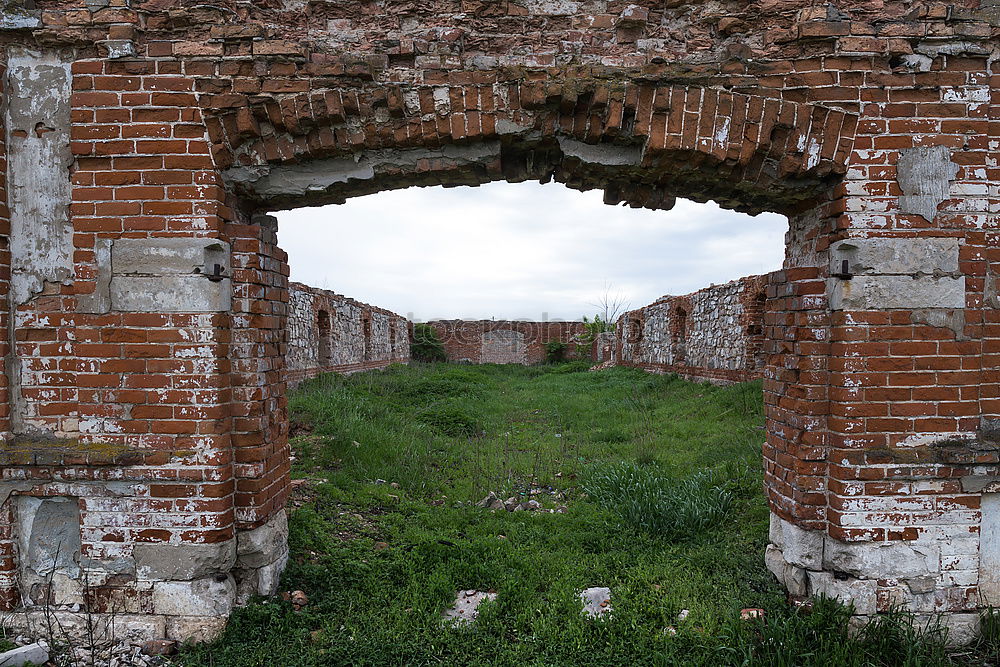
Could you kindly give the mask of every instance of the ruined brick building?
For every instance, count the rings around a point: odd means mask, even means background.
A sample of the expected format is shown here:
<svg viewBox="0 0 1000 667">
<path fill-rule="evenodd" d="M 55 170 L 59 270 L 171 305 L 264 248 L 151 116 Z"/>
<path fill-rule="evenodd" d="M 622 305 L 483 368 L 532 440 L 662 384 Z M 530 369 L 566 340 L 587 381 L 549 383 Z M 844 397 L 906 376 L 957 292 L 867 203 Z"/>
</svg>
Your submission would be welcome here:
<svg viewBox="0 0 1000 667">
<path fill-rule="evenodd" d="M 866 616 L 896 604 L 919 613 L 943 612 L 960 636 L 972 631 L 980 607 L 1000 603 L 1000 436 L 998 275 L 1000 271 L 1000 72 L 997 0 L 926 1 L 898 0 L 762 0 L 703 3 L 600 0 L 260 0 L 3 0 L 0 4 L 3 122 L 0 149 L 0 289 L 6 297 L 0 401 L 0 609 L 84 601 L 95 613 L 115 609 L 137 636 L 211 636 L 237 601 L 272 589 L 285 557 L 283 505 L 289 488 L 284 364 L 288 353 L 288 270 L 269 212 L 406 186 L 553 179 L 579 189 L 603 188 L 607 203 L 667 209 L 681 195 L 747 212 L 776 211 L 790 217 L 784 268 L 768 277 L 765 309 L 766 489 L 774 521 L 767 563 L 793 593 L 837 594 Z"/>
<path fill-rule="evenodd" d="M 586 332 L 582 322 L 564 322 L 498 321 L 436 320 L 428 323 L 437 333 L 444 346 L 448 361 L 473 363 L 528 364 L 540 364 L 547 360 L 545 344 L 549 342 L 565 343 L 567 358 L 590 358 L 590 346 L 577 345 L 577 339 Z"/>
</svg>

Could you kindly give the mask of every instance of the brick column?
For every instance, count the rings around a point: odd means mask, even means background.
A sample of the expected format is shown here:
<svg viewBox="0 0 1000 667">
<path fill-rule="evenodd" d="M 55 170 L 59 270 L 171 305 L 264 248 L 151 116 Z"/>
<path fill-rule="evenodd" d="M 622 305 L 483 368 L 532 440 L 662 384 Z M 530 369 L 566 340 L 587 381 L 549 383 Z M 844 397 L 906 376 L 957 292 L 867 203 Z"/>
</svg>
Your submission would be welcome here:
<svg viewBox="0 0 1000 667">
<path fill-rule="evenodd" d="M 287 485 L 287 460 L 280 362 L 271 375 L 252 376 L 250 365 L 281 355 L 282 311 L 278 309 L 269 323 L 257 320 L 256 297 L 281 303 L 286 270 L 272 240 L 261 247 L 259 228 L 238 224 L 215 168 L 195 90 L 195 76 L 205 73 L 204 63 L 166 60 L 70 60 L 63 51 L 23 49 L 13 58 L 6 83 L 16 87 L 18 104 L 7 105 L 8 143 L 19 166 L 9 197 L 18 216 L 11 223 L 15 289 L 11 297 L 13 350 L 6 367 L 16 394 L 10 437 L 0 453 L 0 597 L 7 608 L 23 604 L 29 620 L 47 603 L 81 603 L 97 615 L 114 613 L 122 631 L 143 637 L 208 638 L 220 630 L 234 604 L 256 593 L 272 593 L 286 556 L 282 489 Z M 35 546 L 65 554 L 50 577 Z M 263 348 L 247 348 L 245 333 L 259 328 L 271 331 Z M 272 400 L 249 408 L 271 382 Z M 255 447 L 248 442 L 256 432 L 268 443 Z"/>
<path fill-rule="evenodd" d="M 772 337 L 769 397 L 768 483 L 773 513 L 768 564 L 794 595 L 826 593 L 854 603 L 856 614 L 873 614 L 897 605 L 923 616 L 942 611 L 957 643 L 972 638 L 981 606 L 1000 602 L 1000 535 L 997 341 L 997 178 L 996 121 L 988 121 L 990 88 L 979 59 L 947 59 L 945 70 L 885 74 L 868 72 L 873 91 L 864 111 L 845 180 L 836 191 L 829 224 L 814 227 L 822 254 L 815 266 L 800 274 L 810 286 L 772 286 L 773 297 L 801 292 L 816 308 L 792 318 L 786 311 L 768 314 L 772 322 L 812 324 L 816 329 L 777 330 Z M 825 368 L 809 362 L 808 374 L 777 352 L 807 345 L 828 355 Z M 793 432 L 774 425 L 777 414 L 792 412 L 801 420 Z M 774 384 L 782 376 L 798 386 Z M 920 105 L 893 102 L 919 98 Z"/>
</svg>

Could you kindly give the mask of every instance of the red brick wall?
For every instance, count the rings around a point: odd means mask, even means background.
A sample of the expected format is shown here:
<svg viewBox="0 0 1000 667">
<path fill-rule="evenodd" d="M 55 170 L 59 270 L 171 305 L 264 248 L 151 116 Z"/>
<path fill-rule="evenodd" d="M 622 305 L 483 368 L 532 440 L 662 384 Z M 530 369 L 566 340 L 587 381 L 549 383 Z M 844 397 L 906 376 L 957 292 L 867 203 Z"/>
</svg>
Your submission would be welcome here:
<svg viewBox="0 0 1000 667">
<path fill-rule="evenodd" d="M 785 267 L 770 278 L 765 311 L 766 483 L 775 523 L 767 561 L 791 589 L 850 597 L 864 614 L 897 601 L 917 612 L 948 611 L 962 628 L 989 589 L 979 536 L 1000 477 L 997 436 L 1000 413 L 997 207 L 1000 64 L 991 58 L 999 40 L 992 9 L 972 0 L 953 3 L 843 0 L 817 7 L 803 0 L 774 3 L 585 3 L 524 0 L 398 3 L 372 10 L 349 3 L 231 3 L 195 4 L 46 1 L 3 39 L 60 58 L 72 48 L 70 258 L 11 314 L 14 348 L 8 351 L 10 432 L 3 446 L 0 475 L 14 495 L 74 497 L 81 512 L 82 551 L 96 563 L 132 562 L 143 547 L 231 545 L 241 531 L 280 529 L 288 466 L 284 396 L 288 267 L 264 212 L 408 186 L 553 179 L 580 190 L 603 188 L 607 203 L 668 209 L 679 195 L 748 212 L 775 211 L 790 216 Z M 0 514 L 0 600 L 14 604 L 16 583 L 9 539 L 15 518 L 8 500 Z M 138 579 L 120 586 L 142 600 L 135 612 L 169 624 L 174 637 L 195 632 L 138 593 L 178 582 Z M 228 267 L 219 284 L 190 271 L 196 251 L 226 255 L 198 268 Z M 125 248 L 174 249 L 185 247 L 157 263 Z M 254 577 L 245 557 L 233 570 L 240 586 Z M 108 249 L 131 262 L 131 274 L 104 258 Z M 153 290 L 143 303 L 123 283 Z M 25 134 L 49 132 L 42 117 Z M 0 291 L 14 271 L 0 265 Z M 108 289 L 120 302 L 101 305 Z M 186 298 L 202 307 L 176 308 Z"/>
<path fill-rule="evenodd" d="M 576 338 L 586 332 L 583 322 L 553 322 L 440 320 L 428 322 L 436 331 L 444 346 L 448 361 L 464 361 L 474 363 L 516 363 L 529 365 L 543 363 L 547 360 L 544 344 L 553 340 L 568 344 L 566 358 L 590 358 L 589 346 L 577 345 Z"/>
</svg>

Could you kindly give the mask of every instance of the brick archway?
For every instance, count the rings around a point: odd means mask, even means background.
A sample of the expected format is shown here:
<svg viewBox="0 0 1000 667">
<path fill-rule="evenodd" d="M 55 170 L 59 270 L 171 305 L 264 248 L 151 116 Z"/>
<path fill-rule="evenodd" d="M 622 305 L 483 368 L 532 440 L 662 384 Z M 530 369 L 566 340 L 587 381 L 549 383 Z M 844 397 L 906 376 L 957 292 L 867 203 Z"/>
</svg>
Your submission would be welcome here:
<svg viewBox="0 0 1000 667">
<path fill-rule="evenodd" d="M 968 628 L 983 601 L 997 603 L 987 569 L 1000 546 L 979 538 L 998 492 L 998 281 L 996 99 L 997 16 L 974 1 L 952 5 L 842 1 L 825 7 L 735 3 L 725 15 L 703 5 L 523 0 L 463 0 L 442 8 L 312 1 L 295 12 L 266 3 L 106 2 L 7 2 L 0 4 L 5 51 L 5 239 L 1 288 L 8 294 L 0 530 L 0 593 L 7 609 L 32 600 L 21 539 L 45 497 L 49 513 L 77 507 L 91 591 L 67 582 L 63 595 L 89 595 L 94 610 L 128 609 L 139 633 L 191 637 L 251 593 L 268 591 L 283 563 L 283 506 L 288 484 L 287 418 L 282 387 L 288 269 L 269 209 L 325 203 L 395 187 L 551 178 L 579 189 L 604 189 L 607 202 L 666 209 L 679 194 L 749 212 L 773 210 L 790 216 L 785 266 L 768 287 L 766 324 L 767 492 L 773 514 L 768 564 L 794 595 L 821 592 L 853 600 L 862 615 L 899 603 L 918 613 L 947 611 L 955 628 Z"/>
</svg>

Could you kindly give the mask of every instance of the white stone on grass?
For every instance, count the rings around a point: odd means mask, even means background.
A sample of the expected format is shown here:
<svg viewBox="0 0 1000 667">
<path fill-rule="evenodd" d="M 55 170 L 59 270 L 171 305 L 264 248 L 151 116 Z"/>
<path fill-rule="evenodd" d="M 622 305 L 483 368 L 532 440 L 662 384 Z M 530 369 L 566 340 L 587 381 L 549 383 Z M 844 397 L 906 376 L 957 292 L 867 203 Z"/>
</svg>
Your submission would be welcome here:
<svg viewBox="0 0 1000 667">
<path fill-rule="evenodd" d="M 443 613 L 443 620 L 458 625 L 465 625 L 473 623 L 478 616 L 480 605 L 486 600 L 492 601 L 497 598 L 497 594 L 492 592 L 484 592 L 472 589 L 458 591 L 453 605 Z"/>
<path fill-rule="evenodd" d="M 578 594 L 583 605 L 583 613 L 591 618 L 597 618 L 611 613 L 611 592 L 610 588 L 604 587 L 592 587 L 583 590 Z"/>
<path fill-rule="evenodd" d="M 21 667 L 28 664 L 43 665 L 48 662 L 49 658 L 48 646 L 43 642 L 38 642 L 16 648 L 6 652 L 0 653 L 0 667 Z"/>
</svg>

